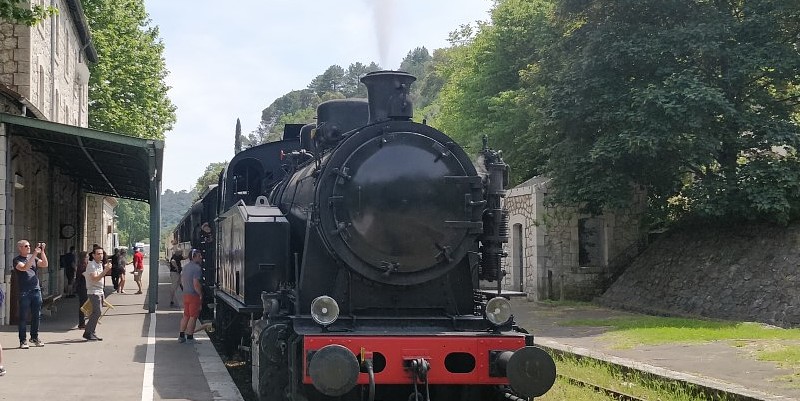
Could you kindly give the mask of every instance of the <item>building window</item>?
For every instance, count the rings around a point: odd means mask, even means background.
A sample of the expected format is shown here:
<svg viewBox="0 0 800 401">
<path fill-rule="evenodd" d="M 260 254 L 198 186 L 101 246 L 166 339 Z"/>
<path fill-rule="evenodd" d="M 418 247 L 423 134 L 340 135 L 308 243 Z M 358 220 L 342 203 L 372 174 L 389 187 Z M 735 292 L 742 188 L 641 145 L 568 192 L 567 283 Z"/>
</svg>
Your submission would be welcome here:
<svg viewBox="0 0 800 401">
<path fill-rule="evenodd" d="M 603 218 L 581 218 L 579 221 L 579 266 L 584 267 L 602 267 L 606 265 L 605 256 L 605 227 Z"/>
</svg>

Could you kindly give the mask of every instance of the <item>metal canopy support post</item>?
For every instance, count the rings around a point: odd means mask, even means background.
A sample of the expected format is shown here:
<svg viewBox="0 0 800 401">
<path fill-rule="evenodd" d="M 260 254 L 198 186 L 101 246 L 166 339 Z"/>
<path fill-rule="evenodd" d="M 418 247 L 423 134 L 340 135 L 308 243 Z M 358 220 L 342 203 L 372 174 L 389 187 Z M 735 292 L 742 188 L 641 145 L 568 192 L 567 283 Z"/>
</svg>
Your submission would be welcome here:
<svg viewBox="0 0 800 401">
<path fill-rule="evenodd" d="M 148 309 L 149 313 L 154 313 L 156 309 L 156 305 L 158 301 L 158 289 L 160 246 L 160 203 L 161 181 L 161 166 L 158 159 L 158 155 L 162 152 L 157 151 L 156 147 L 163 147 L 163 142 L 151 142 L 148 143 L 148 156 L 150 184 L 150 251 L 149 260 L 150 264 L 148 296 Z"/>
</svg>

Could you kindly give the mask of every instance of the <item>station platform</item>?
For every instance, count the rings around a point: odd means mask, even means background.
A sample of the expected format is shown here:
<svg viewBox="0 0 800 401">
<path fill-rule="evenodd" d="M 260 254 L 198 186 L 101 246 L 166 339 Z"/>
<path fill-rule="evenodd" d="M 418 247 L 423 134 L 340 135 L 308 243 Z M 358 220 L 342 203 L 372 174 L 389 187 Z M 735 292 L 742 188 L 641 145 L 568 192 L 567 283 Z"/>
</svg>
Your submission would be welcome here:
<svg viewBox="0 0 800 401">
<path fill-rule="evenodd" d="M 512 305 L 517 323 L 534 335 L 534 344 L 606 361 L 666 377 L 736 394 L 739 400 L 764 400 L 773 401 L 800 400 L 800 389 L 795 382 L 786 379 L 797 373 L 771 362 L 757 360 L 755 351 L 783 345 L 798 346 L 797 341 L 781 340 L 755 340 L 719 341 L 693 344 L 675 343 L 656 345 L 641 345 L 630 348 L 621 347 L 604 335 L 611 327 L 572 326 L 564 323 L 581 319 L 607 319 L 626 316 L 636 316 L 636 314 L 588 305 L 582 306 L 555 306 L 527 301 L 523 298 L 512 298 Z"/>
<path fill-rule="evenodd" d="M 83 330 L 77 328 L 78 298 L 63 298 L 56 302 L 57 311 L 42 316 L 39 336 L 46 346 L 20 350 L 16 326 L 2 326 L 0 341 L 3 347 L 2 361 L 8 373 L 0 379 L 0 400 L 42 401 L 105 398 L 121 401 L 180 400 L 207 401 L 241 401 L 242 397 L 206 333 L 201 331 L 195 334 L 196 344 L 179 344 L 177 338 L 182 309 L 169 307 L 169 272 L 166 263 L 160 263 L 158 281 L 159 302 L 156 313 L 150 314 L 147 306 L 148 270 L 143 276 L 144 294 L 134 295 L 137 289 L 131 273 L 126 274 L 125 294 L 109 293 L 113 290 L 110 277 L 106 278 L 107 301 L 114 306 L 100 321 L 96 332 L 104 341 L 87 342 L 82 338 Z"/>
</svg>

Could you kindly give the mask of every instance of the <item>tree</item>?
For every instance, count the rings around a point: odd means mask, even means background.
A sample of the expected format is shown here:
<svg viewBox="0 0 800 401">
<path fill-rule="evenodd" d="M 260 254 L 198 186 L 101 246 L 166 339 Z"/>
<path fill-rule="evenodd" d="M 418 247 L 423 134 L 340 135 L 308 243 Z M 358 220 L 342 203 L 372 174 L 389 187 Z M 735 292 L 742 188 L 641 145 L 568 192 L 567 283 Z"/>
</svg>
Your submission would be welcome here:
<svg viewBox="0 0 800 401">
<path fill-rule="evenodd" d="M 194 190 L 188 192 L 185 190 L 175 192 L 167 188 L 162 195 L 161 200 L 161 225 L 160 229 L 162 233 L 172 231 L 177 224 L 186 213 L 192 205 L 194 201 L 198 196 Z"/>
<path fill-rule="evenodd" d="M 58 14 L 58 10 L 51 6 L 37 5 L 30 6 L 29 0 L 0 0 L 0 19 L 31 26 L 35 25 L 47 17 Z"/>
<path fill-rule="evenodd" d="M 307 88 L 314 91 L 317 96 L 321 96 L 327 92 L 340 92 L 346 87 L 345 78 L 345 72 L 343 68 L 337 65 L 332 65 L 322 74 L 314 78 Z"/>
<path fill-rule="evenodd" d="M 99 62 L 90 66 L 89 99 L 89 126 L 94 129 L 122 133 L 142 138 L 162 139 L 175 121 L 175 107 L 167 96 L 168 87 L 164 82 L 167 72 L 163 55 L 164 45 L 158 37 L 158 28 L 149 26 L 149 20 L 142 0 L 83 0 L 83 7 L 90 27 L 93 43 L 98 53 Z"/>
<path fill-rule="evenodd" d="M 424 74 L 426 64 L 431 61 L 432 58 L 426 47 L 417 47 L 409 52 L 405 58 L 401 61 L 400 70 L 404 71 L 420 79 Z"/>
<path fill-rule="evenodd" d="M 360 62 L 355 62 L 357 63 L 350 64 L 344 77 L 343 83 L 341 87 L 341 93 L 346 97 L 351 98 L 355 97 L 362 98 L 367 98 L 367 91 L 365 86 L 359 81 L 363 76 L 370 72 L 377 71 L 381 69 L 379 65 L 373 62 L 368 65 L 365 65 Z"/>
<path fill-rule="evenodd" d="M 473 155 L 480 149 L 482 136 L 488 134 L 490 146 L 504 151 L 505 159 L 512 167 L 511 171 L 512 182 L 517 183 L 543 172 L 542 167 L 548 157 L 532 141 L 539 133 L 531 130 L 531 122 L 536 118 L 535 111 L 530 106 L 521 72 L 535 67 L 541 62 L 543 49 L 557 38 L 552 31 L 549 20 L 553 10 L 553 0 L 506 0 L 499 3 L 492 11 L 492 24 L 479 23 L 475 29 L 465 25 L 450 35 L 451 48 L 435 54 L 441 59 L 437 62 L 435 74 L 427 89 L 434 90 L 438 82 L 444 82 L 439 96 L 432 106 L 436 108 L 435 125 L 453 137 Z"/>
<path fill-rule="evenodd" d="M 262 111 L 261 121 L 258 128 L 246 138 L 243 138 L 243 147 L 252 147 L 267 142 L 271 134 L 275 132 L 275 127 L 281 116 L 311 107 L 315 108 L 319 104 L 320 100 L 318 96 L 310 89 L 305 89 L 301 90 L 294 90 L 280 97 Z"/>
<path fill-rule="evenodd" d="M 560 1 L 556 23 L 562 34 L 548 49 L 542 63 L 525 71 L 527 100 L 540 111 L 534 122 L 544 148 L 553 149 L 547 169 L 553 173 L 556 199 L 584 203 L 592 209 L 626 204 L 632 185 L 646 188 L 659 208 L 668 208 L 678 217 L 689 214 L 706 218 L 762 218 L 784 222 L 797 214 L 800 195 L 800 162 L 796 151 L 800 145 L 800 130 L 797 119 L 800 58 L 796 43 L 800 29 L 800 2 L 793 0 L 754 0 L 733 2 L 690 0 L 619 0 L 600 2 Z"/>
<path fill-rule="evenodd" d="M 227 160 L 226 162 L 211 163 L 207 166 L 202 176 L 198 178 L 194 188 L 195 195 L 197 199 L 204 194 L 209 185 L 217 185 L 219 182 L 219 176 L 228 164 Z"/>
<path fill-rule="evenodd" d="M 149 238 L 150 234 L 149 228 L 150 224 L 149 215 L 149 205 L 144 202 L 122 199 L 121 198 L 115 210 L 117 217 L 116 229 L 120 237 L 120 244 L 124 244 L 129 245 L 139 241 Z"/>
<path fill-rule="evenodd" d="M 235 154 L 238 154 L 242 149 L 242 139 L 241 124 L 240 119 L 237 118 L 237 120 L 235 128 L 235 135 L 234 150 Z"/>
</svg>

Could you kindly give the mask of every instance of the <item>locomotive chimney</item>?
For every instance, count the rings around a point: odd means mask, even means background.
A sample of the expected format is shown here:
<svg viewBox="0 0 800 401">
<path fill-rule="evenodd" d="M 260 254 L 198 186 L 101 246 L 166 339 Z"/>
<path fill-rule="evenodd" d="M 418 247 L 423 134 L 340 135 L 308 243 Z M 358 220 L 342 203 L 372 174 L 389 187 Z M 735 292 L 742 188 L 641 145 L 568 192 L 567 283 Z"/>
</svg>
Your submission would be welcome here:
<svg viewBox="0 0 800 401">
<path fill-rule="evenodd" d="M 403 71 L 375 71 L 365 75 L 360 81 L 366 85 L 368 91 L 369 111 L 369 124 L 389 119 L 400 120 L 410 120 L 413 115 L 413 108 L 409 96 L 410 86 L 417 78 Z"/>
</svg>

